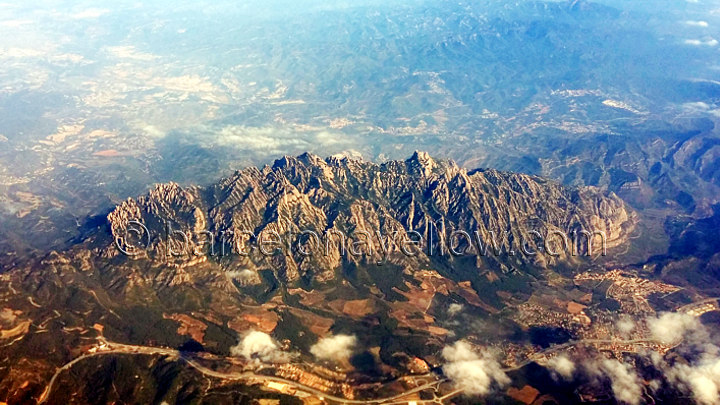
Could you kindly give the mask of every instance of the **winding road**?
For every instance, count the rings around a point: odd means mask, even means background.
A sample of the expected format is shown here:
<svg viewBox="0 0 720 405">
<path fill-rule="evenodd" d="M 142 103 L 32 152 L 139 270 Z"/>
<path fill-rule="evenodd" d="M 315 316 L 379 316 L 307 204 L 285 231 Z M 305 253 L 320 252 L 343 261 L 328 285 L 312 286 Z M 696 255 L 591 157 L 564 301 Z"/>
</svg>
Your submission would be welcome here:
<svg viewBox="0 0 720 405">
<path fill-rule="evenodd" d="M 91 358 L 106 355 L 128 354 L 135 355 L 163 355 L 183 361 L 204 375 L 225 380 L 248 380 L 271 381 L 286 384 L 298 390 L 342 404 L 381 404 L 390 405 L 409 402 L 407 401 L 395 402 L 398 400 L 418 392 L 437 387 L 448 380 L 440 379 L 423 384 L 398 394 L 389 397 L 363 400 L 353 400 L 335 396 L 295 381 L 273 376 L 259 375 L 250 371 L 223 373 L 208 368 L 185 356 L 178 350 L 157 347 L 130 345 L 112 342 L 100 339 L 108 348 L 92 353 L 86 353 L 58 368 L 38 400 L 38 405 L 47 402 L 57 379 L 64 371 L 68 370 L 81 361 Z M 413 376 L 417 378 L 431 376 L 431 374 Z M 433 403 L 437 400 L 416 402 L 420 403 Z"/>
</svg>

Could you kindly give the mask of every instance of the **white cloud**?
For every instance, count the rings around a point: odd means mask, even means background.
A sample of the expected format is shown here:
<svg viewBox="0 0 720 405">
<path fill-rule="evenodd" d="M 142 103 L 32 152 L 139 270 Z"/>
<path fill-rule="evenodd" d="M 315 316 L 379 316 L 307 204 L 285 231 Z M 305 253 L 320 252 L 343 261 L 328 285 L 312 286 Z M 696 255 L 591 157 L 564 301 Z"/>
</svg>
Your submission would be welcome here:
<svg viewBox="0 0 720 405">
<path fill-rule="evenodd" d="M 696 102 L 690 102 L 682 104 L 683 108 L 687 109 L 688 110 L 693 110 L 706 111 L 710 109 L 711 107 L 710 105 L 704 102 L 700 101 Z"/>
<path fill-rule="evenodd" d="M 617 321 L 616 326 L 618 332 L 624 336 L 622 337 L 628 337 L 633 330 L 634 330 L 636 326 L 634 321 L 629 317 L 623 317 Z"/>
<path fill-rule="evenodd" d="M 286 131 L 276 129 L 272 127 L 249 127 L 241 125 L 233 125 L 222 128 L 216 136 L 215 140 L 219 146 L 233 146 L 239 149 L 248 150 L 266 151 L 270 153 L 281 150 L 285 148 L 295 147 L 306 148 L 310 146 L 310 143 L 295 136 Z"/>
<path fill-rule="evenodd" d="M 260 282 L 260 279 L 258 273 L 249 269 L 245 269 L 241 270 L 235 270 L 227 271 L 226 274 L 228 278 L 239 281 L 243 284 L 255 284 Z"/>
<path fill-rule="evenodd" d="M 235 356 L 242 356 L 248 359 L 252 359 L 264 362 L 269 362 L 274 363 L 287 361 L 288 357 L 286 353 L 282 352 L 270 335 L 259 331 L 249 331 L 237 345 L 230 348 L 231 354 Z"/>
<path fill-rule="evenodd" d="M 455 303 L 451 303 L 448 308 L 448 315 L 451 317 L 456 315 L 462 311 L 464 307 L 462 304 Z"/>
<path fill-rule="evenodd" d="M 720 398 L 719 394 L 720 386 L 720 359 L 712 356 L 708 356 L 697 364 L 693 365 L 685 364 L 677 364 L 665 372 L 670 380 L 679 383 L 684 390 L 691 392 L 695 398 L 699 403 L 708 405 L 720 403 Z"/>
<path fill-rule="evenodd" d="M 289 128 L 268 126 L 260 127 L 255 127 L 240 125 L 230 125 L 217 130 L 213 129 L 205 135 L 206 141 L 221 146 L 226 146 L 270 155 L 296 153 L 303 151 L 334 152 L 342 149 L 352 144 L 353 140 L 340 133 L 313 130 L 307 131 L 293 130 Z"/>
<path fill-rule="evenodd" d="M 310 352 L 317 358 L 320 360 L 344 361 L 350 358 L 357 343 L 357 338 L 353 335 L 341 335 L 343 334 L 322 338 L 314 345 L 310 348 Z"/>
<path fill-rule="evenodd" d="M 442 352 L 442 356 L 448 361 L 443 367 L 444 374 L 452 380 L 455 385 L 467 394 L 474 395 L 487 395 L 494 385 L 502 386 L 508 384 L 510 381 L 509 377 L 502 371 L 500 364 L 493 355 L 487 352 L 475 353 L 467 342 L 461 341 L 457 341 L 454 345 L 445 347 Z"/>
<path fill-rule="evenodd" d="M 569 359 L 566 355 L 562 354 L 552 358 L 548 362 L 548 367 L 553 371 L 565 379 L 568 380 L 572 379 L 576 367 L 573 361 Z"/>
<path fill-rule="evenodd" d="M 344 143 L 344 138 L 341 134 L 325 131 L 321 131 L 316 134 L 315 138 L 317 142 L 323 145 L 329 146 Z"/>
<path fill-rule="evenodd" d="M 713 106 L 701 101 L 696 102 L 692 102 L 684 103 L 681 106 L 683 110 L 689 113 L 697 114 L 702 113 L 706 113 L 714 115 L 720 117 L 720 109 L 718 109 Z"/>
<path fill-rule="evenodd" d="M 642 396 L 642 389 L 641 382 L 634 370 L 629 364 L 623 363 L 613 359 L 603 359 L 599 364 L 599 369 L 611 380 L 611 387 L 614 395 L 617 400 L 633 405 L 639 404 Z"/>
<path fill-rule="evenodd" d="M 715 404 L 720 404 L 720 348 L 715 344 L 708 331 L 696 317 L 682 313 L 664 313 L 656 318 L 649 318 L 647 322 L 653 336 L 662 341 L 679 343 L 682 339 L 683 345 L 678 347 L 679 352 L 688 349 L 692 355 L 687 357 L 692 360 L 687 362 L 679 361 L 672 365 L 665 364 L 659 355 L 652 356 L 653 363 L 663 371 L 669 382 L 673 383 L 683 392 L 691 393 L 699 403 L 706 405 Z"/>
<path fill-rule="evenodd" d="M 684 23 L 690 26 L 703 27 L 707 27 L 709 26 L 708 22 L 704 21 L 699 21 L 689 20 Z"/>
<path fill-rule="evenodd" d="M 605 377 L 610 380 L 611 388 L 615 399 L 620 402 L 635 405 L 639 404 L 642 398 L 642 383 L 632 366 L 626 363 L 622 363 L 615 359 L 602 358 L 585 362 L 584 367 L 588 375 L 601 377 Z"/>
<path fill-rule="evenodd" d="M 670 344 L 680 342 L 686 335 L 690 331 L 701 329 L 701 323 L 694 317 L 688 314 L 671 312 L 664 312 L 659 317 L 647 318 L 647 325 L 650 330 L 652 338 L 660 342 Z"/>
<path fill-rule="evenodd" d="M 142 127 L 142 129 L 145 133 L 154 138 L 163 138 L 166 134 L 167 133 L 153 125 L 146 125 Z"/>
<path fill-rule="evenodd" d="M 718 41 L 713 38 L 711 38 L 706 40 L 690 39 L 685 40 L 684 42 L 686 45 L 699 46 L 704 46 L 713 47 L 718 45 Z"/>
</svg>

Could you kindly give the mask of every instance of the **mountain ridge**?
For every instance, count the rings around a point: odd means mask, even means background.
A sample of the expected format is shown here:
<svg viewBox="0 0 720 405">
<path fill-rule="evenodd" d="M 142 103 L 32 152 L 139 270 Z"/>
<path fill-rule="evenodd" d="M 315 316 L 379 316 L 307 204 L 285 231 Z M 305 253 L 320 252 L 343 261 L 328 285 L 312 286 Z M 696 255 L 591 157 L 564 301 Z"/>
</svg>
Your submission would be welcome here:
<svg viewBox="0 0 720 405">
<path fill-rule="evenodd" d="M 539 177 L 485 169 L 465 170 L 451 161 L 436 160 L 423 152 L 416 152 L 410 159 L 377 164 L 346 158 L 330 157 L 326 159 L 307 153 L 295 157 L 285 156 L 260 169 L 252 167 L 242 170 L 210 187 L 182 187 L 175 183 L 159 185 L 144 196 L 121 203 L 107 216 L 114 238 L 120 238 L 129 221 L 138 220 L 159 233 L 160 224 L 172 224 L 173 233 L 182 228 L 194 234 L 205 232 L 217 236 L 231 234 L 232 246 L 239 246 L 256 239 L 264 231 L 279 235 L 298 234 L 311 230 L 319 234 L 338 232 L 344 235 L 360 230 L 368 232 L 375 237 L 374 246 L 382 246 L 382 236 L 399 232 L 404 241 L 417 231 L 427 241 L 437 229 L 437 252 L 450 232 L 457 232 L 458 247 L 472 242 L 460 232 L 492 239 L 502 234 L 514 240 L 530 241 L 532 236 L 547 235 L 554 232 L 569 235 L 573 232 L 603 232 L 608 248 L 625 242 L 635 214 L 614 194 L 604 195 L 594 188 L 568 188 Z M 238 259 L 250 269 L 274 269 L 281 280 L 292 282 L 312 271 L 309 277 L 321 281 L 331 279 L 343 260 L 359 263 L 358 259 L 342 254 L 340 247 L 309 258 L 299 256 L 297 250 L 310 248 L 309 241 L 297 241 L 298 245 L 280 257 L 254 254 Z M 417 256 L 390 254 L 383 258 L 374 250 L 365 263 L 387 261 L 405 267 L 427 267 L 431 261 L 429 255 L 422 253 Z M 155 250 L 168 251 L 171 241 L 157 238 L 150 242 Z M 477 265 L 508 266 L 498 260 L 478 255 Z M 537 255 L 532 264 L 543 266 L 558 262 L 553 257 Z M 193 253 L 204 241 L 194 240 L 183 245 Z M 503 248 L 512 252 L 512 240 L 503 240 Z M 167 257 L 168 261 L 181 265 L 188 256 L 178 259 Z M 571 262 L 572 254 L 559 255 Z"/>
</svg>

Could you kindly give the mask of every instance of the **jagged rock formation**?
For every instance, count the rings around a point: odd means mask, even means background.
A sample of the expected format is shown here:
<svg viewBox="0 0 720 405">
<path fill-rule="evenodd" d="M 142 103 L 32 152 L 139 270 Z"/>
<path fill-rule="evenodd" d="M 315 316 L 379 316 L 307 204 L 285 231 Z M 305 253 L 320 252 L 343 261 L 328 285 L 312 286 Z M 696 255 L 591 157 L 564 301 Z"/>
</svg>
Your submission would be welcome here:
<svg viewBox="0 0 720 405">
<path fill-rule="evenodd" d="M 212 354 L 230 355 L 239 335 L 253 329 L 271 333 L 310 360 L 309 346 L 321 337 L 340 332 L 362 336 L 363 347 L 380 347 L 380 360 L 392 370 L 388 376 L 408 374 L 409 366 L 397 359 L 438 355 L 453 331 L 499 343 L 520 332 L 503 311 L 513 312 L 517 305 L 557 291 L 557 280 L 594 266 L 591 259 L 554 247 L 561 254 L 513 255 L 507 252 L 521 249 L 521 241 L 533 241 L 536 235 L 556 231 L 596 230 L 606 232 L 608 245 L 625 243 L 635 215 L 614 195 L 606 196 L 592 188 L 569 189 L 542 178 L 488 170 L 467 171 L 448 161 L 438 161 L 419 151 L 407 160 L 376 164 L 344 158 L 321 158 L 309 154 L 281 158 L 271 166 L 244 169 L 210 187 L 182 187 L 176 183 L 158 185 L 146 195 L 122 203 L 108 215 L 109 228 L 99 227 L 70 249 L 49 254 L 2 274 L 3 317 L 0 321 L 7 342 L 0 352 L 14 368 L 0 374 L 0 390 L 18 393 L 8 403 L 26 403 L 28 398 L 39 398 L 57 368 L 75 357 L 100 335 L 112 341 L 164 347 L 182 347 L 190 337 Z M 330 234 L 329 243 L 305 235 L 262 252 L 262 239 L 286 238 L 307 230 Z M 448 318 L 452 306 L 467 309 L 469 316 L 493 330 L 490 334 Z M 478 254 L 475 235 L 486 244 L 496 235 L 501 253 Z M 147 240 L 149 248 L 127 257 L 116 247 Z M 139 222 L 149 234 L 137 236 L 127 230 Z M 468 232 L 468 239 L 442 240 L 455 231 Z M 458 256 L 450 255 L 448 245 L 468 252 Z M 213 253 L 207 240 L 210 235 L 216 239 Z M 408 246 L 407 240 L 421 240 L 421 246 Z M 338 234 L 348 236 L 343 249 Z M 97 370 L 91 359 L 87 369 Z M 367 378 L 359 371 L 353 378 Z"/>
<path fill-rule="evenodd" d="M 108 215 L 113 236 L 120 241 L 124 238 L 129 221 L 136 220 L 144 224 L 150 232 L 150 247 L 142 257 L 181 268 L 207 258 L 253 270 L 272 269 L 280 280 L 291 282 L 301 279 L 322 282 L 333 278 L 343 263 L 361 264 L 385 262 L 407 268 L 427 268 L 434 259 L 452 263 L 456 258 L 449 249 L 474 257 L 477 268 L 501 269 L 526 264 L 541 266 L 575 260 L 574 247 L 582 254 L 587 244 L 573 244 L 573 237 L 564 242 L 559 234 L 574 235 L 581 240 L 587 232 L 603 232 L 608 247 L 624 243 L 635 216 L 615 194 L 606 196 L 592 188 L 567 188 L 539 177 L 488 170 L 467 171 L 450 161 L 439 161 L 422 152 L 417 152 L 406 161 L 391 161 L 380 165 L 346 158 L 332 157 L 325 159 L 307 153 L 296 157 L 283 157 L 270 166 L 244 169 L 208 188 L 182 187 L 174 183 L 158 186 L 147 195 L 124 202 Z M 489 246 L 505 254 L 478 254 Z M 513 255 L 522 249 L 533 254 Z M 107 254 L 118 254 L 113 248 Z"/>
</svg>

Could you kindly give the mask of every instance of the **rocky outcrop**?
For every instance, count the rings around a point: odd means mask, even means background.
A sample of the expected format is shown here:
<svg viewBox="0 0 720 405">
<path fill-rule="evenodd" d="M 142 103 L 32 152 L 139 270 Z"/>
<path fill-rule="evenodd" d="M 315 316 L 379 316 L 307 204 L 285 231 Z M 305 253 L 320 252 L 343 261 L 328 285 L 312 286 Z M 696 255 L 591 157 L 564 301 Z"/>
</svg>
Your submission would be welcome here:
<svg viewBox="0 0 720 405">
<path fill-rule="evenodd" d="M 344 264 L 360 265 L 381 262 L 408 268 L 426 268 L 434 261 L 452 262 L 460 256 L 472 256 L 478 268 L 506 269 L 519 265 L 545 266 L 579 259 L 587 250 L 587 243 L 574 243 L 593 234 L 597 247 L 603 238 L 607 248 L 623 243 L 634 222 L 634 215 L 616 195 L 604 195 L 594 188 L 566 188 L 554 182 L 533 176 L 482 169 L 468 171 L 449 161 L 435 160 L 426 153 L 417 152 L 407 160 L 376 164 L 353 159 L 332 157 L 325 159 L 307 153 L 296 157 L 283 157 L 270 166 L 244 169 L 208 188 L 184 188 L 174 183 L 158 186 L 145 196 L 122 203 L 108 217 L 114 237 L 121 238 L 129 220 L 137 220 L 144 223 L 151 235 L 148 259 L 178 267 L 197 262 L 199 256 L 251 270 L 271 269 L 282 281 L 292 282 L 300 278 L 320 282 L 332 279 Z"/>
</svg>

